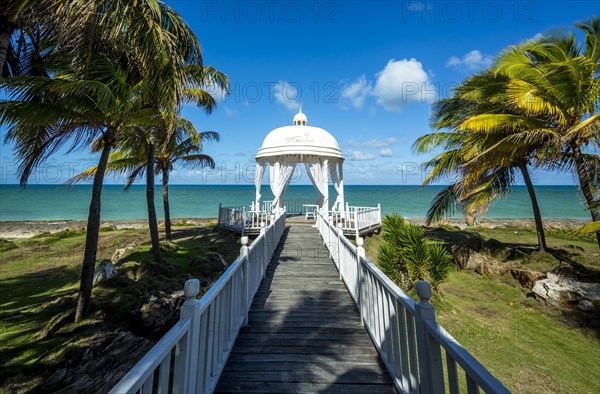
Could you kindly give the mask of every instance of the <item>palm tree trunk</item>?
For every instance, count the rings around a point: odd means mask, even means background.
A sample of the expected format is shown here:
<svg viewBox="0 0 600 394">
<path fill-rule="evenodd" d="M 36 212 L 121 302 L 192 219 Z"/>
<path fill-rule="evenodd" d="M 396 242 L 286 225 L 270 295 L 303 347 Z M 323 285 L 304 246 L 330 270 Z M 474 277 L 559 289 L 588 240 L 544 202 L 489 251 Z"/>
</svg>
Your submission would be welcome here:
<svg viewBox="0 0 600 394">
<path fill-rule="evenodd" d="M 170 212 L 168 192 L 169 174 L 168 169 L 163 169 L 162 174 L 163 201 L 165 222 L 165 227 L 166 239 L 168 242 L 172 242 L 171 231 L 171 227 Z"/>
<path fill-rule="evenodd" d="M 545 252 L 547 247 L 541 214 L 533 184 L 530 177 L 527 167 L 526 163 L 519 163 L 519 169 L 520 169 L 531 200 L 534 217 L 538 240 L 538 251 Z"/>
<path fill-rule="evenodd" d="M 152 253 L 156 262 L 162 263 L 162 258 L 160 246 L 158 227 L 154 198 L 154 166 L 155 162 L 154 158 L 155 154 L 155 137 L 153 132 L 151 131 L 150 139 L 148 146 L 146 169 L 146 193 L 149 225 L 152 247 Z"/>
<path fill-rule="evenodd" d="M 91 299 L 94 273 L 98 243 L 100 225 L 101 195 L 104 177 L 111 148 L 108 138 L 105 138 L 104 145 L 94 178 L 92 190 L 92 196 L 90 204 L 86 232 L 86 240 L 84 258 L 81 271 L 79 294 L 75 318 L 75 322 L 79 322 L 88 312 L 89 306 Z"/>
<path fill-rule="evenodd" d="M 589 207 L 594 201 L 594 199 L 591 186 L 590 181 L 579 145 L 572 146 L 576 168 L 581 190 Z M 593 221 L 600 221 L 600 212 L 596 209 L 590 209 L 591 215 Z M 600 249 L 600 230 L 596 235 L 599 247 Z"/>
</svg>

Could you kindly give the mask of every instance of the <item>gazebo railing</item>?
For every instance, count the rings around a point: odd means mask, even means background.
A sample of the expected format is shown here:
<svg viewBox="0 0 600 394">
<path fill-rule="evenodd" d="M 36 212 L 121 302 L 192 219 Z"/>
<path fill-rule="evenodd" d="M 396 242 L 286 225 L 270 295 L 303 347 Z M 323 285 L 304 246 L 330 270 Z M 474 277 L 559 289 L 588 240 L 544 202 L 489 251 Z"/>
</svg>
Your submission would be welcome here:
<svg viewBox="0 0 600 394">
<path fill-rule="evenodd" d="M 316 200 L 301 199 L 297 200 L 284 200 L 284 204 L 285 210 L 288 215 L 293 214 L 305 214 L 307 209 L 304 205 L 318 205 Z M 273 200 L 261 201 L 261 211 L 270 212 L 272 206 Z"/>
</svg>

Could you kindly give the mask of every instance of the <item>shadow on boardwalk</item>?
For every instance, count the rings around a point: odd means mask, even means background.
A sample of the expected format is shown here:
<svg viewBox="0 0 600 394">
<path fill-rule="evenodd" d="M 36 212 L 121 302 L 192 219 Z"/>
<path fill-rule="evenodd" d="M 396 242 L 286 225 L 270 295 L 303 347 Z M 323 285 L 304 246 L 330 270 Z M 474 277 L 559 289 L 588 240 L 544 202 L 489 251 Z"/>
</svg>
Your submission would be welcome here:
<svg viewBox="0 0 600 394">
<path fill-rule="evenodd" d="M 315 392 L 373 393 L 384 392 L 394 392 L 392 381 L 366 331 L 360 322 L 360 317 L 325 248 L 315 228 L 294 226 L 287 229 L 269 266 L 251 307 L 248 325 L 241 330 L 215 392 L 278 392 L 282 393 Z"/>
</svg>

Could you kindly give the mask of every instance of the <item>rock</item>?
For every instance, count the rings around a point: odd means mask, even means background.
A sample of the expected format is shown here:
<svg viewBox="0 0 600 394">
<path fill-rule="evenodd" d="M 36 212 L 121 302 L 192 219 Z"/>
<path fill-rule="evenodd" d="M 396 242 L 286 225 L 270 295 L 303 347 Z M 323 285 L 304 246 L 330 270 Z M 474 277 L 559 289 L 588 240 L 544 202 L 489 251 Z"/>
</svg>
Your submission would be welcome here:
<svg viewBox="0 0 600 394">
<path fill-rule="evenodd" d="M 546 273 L 541 272 L 537 271 L 524 270 L 520 269 L 512 269 L 511 274 L 521 285 L 523 287 L 529 290 L 531 290 L 535 284 L 536 281 L 546 278 Z"/>
<path fill-rule="evenodd" d="M 130 244 L 129 244 L 123 248 L 116 249 L 111 258 L 111 263 L 115 264 L 121 260 L 126 254 L 134 249 L 136 245 L 134 243 Z"/>
<path fill-rule="evenodd" d="M 93 286 L 95 286 L 99 283 L 117 276 L 118 272 L 110 260 L 106 259 L 102 260 L 96 268 L 94 272 L 93 282 Z"/>
<path fill-rule="evenodd" d="M 521 267 L 521 263 L 514 261 L 502 261 L 486 257 L 486 256 L 463 245 L 459 245 L 452 248 L 452 256 L 453 254 L 455 264 L 462 269 L 472 270 L 482 275 L 501 275 L 513 269 Z"/>
<path fill-rule="evenodd" d="M 137 322 L 142 328 L 146 332 L 152 335 L 159 334 L 178 320 L 179 316 L 179 309 L 185 300 L 183 296 L 183 291 L 178 291 L 169 295 L 159 296 L 151 296 L 140 308 L 136 314 Z"/>
<path fill-rule="evenodd" d="M 593 312 L 599 309 L 600 305 L 600 283 L 594 283 L 582 282 L 572 277 L 561 276 L 560 273 L 553 272 L 548 274 L 546 279 L 538 280 L 533 287 L 532 291 L 537 299 L 544 302 L 547 305 L 571 309 L 577 309 L 588 312 Z"/>
<path fill-rule="evenodd" d="M 210 252 L 209 257 L 210 261 L 212 264 L 213 269 L 218 272 L 223 272 L 228 269 L 228 265 L 224 258 L 218 253 L 216 252 Z"/>
<path fill-rule="evenodd" d="M 521 267 L 523 265 L 517 261 L 503 261 L 492 259 L 487 259 L 486 261 L 481 263 L 475 268 L 475 272 L 479 273 L 481 275 L 502 275 L 510 271 Z"/>
<path fill-rule="evenodd" d="M 149 348 L 148 340 L 134 335 L 130 332 L 110 332 L 100 334 L 93 338 L 89 339 L 83 347 L 73 345 L 73 350 L 56 357 L 62 353 L 53 353 L 40 361 L 47 365 L 56 365 L 52 372 L 45 377 L 43 385 L 35 389 L 37 392 L 48 393 L 74 393 L 107 392 L 128 372 Z"/>
<path fill-rule="evenodd" d="M 470 257 L 473 250 L 463 245 L 453 245 L 451 249 L 452 257 L 453 255 L 455 265 L 461 269 L 465 269 L 468 263 Z"/>
<path fill-rule="evenodd" d="M 506 248 L 506 245 L 499 241 L 493 238 L 491 238 L 486 241 L 485 241 L 483 245 L 485 248 L 493 250 L 502 249 Z"/>
</svg>

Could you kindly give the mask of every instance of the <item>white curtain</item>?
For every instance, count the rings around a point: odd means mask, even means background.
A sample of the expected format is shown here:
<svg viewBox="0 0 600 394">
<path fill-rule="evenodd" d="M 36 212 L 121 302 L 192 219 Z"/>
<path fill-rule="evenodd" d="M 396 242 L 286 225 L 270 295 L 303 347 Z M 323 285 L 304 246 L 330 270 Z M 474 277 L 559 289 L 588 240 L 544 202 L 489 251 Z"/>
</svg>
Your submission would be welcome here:
<svg viewBox="0 0 600 394">
<path fill-rule="evenodd" d="M 344 203 L 343 177 L 342 166 L 342 162 L 335 161 L 337 162 L 330 163 L 329 169 L 332 182 L 337 195 L 336 199 L 332 207 L 332 210 L 337 211 L 343 211 Z"/>
<path fill-rule="evenodd" d="M 271 190 L 274 196 L 274 200 L 271 207 L 276 207 L 283 208 L 283 200 L 282 196 L 290 181 L 296 164 L 294 163 L 284 163 L 276 162 L 274 163 L 270 163 L 269 167 L 270 175 L 270 184 Z"/>
<path fill-rule="evenodd" d="M 320 195 L 318 202 L 318 204 L 321 208 L 326 210 L 328 207 L 328 162 L 326 159 L 323 163 L 319 161 L 314 162 L 310 163 L 305 163 L 306 170 L 308 174 L 311 181 L 319 193 Z"/>
<path fill-rule="evenodd" d="M 261 186 L 262 180 L 264 173 L 264 162 L 258 162 L 257 160 L 256 164 L 255 175 L 255 187 L 256 191 L 255 204 L 255 210 L 260 211 L 261 191 Z"/>
</svg>

